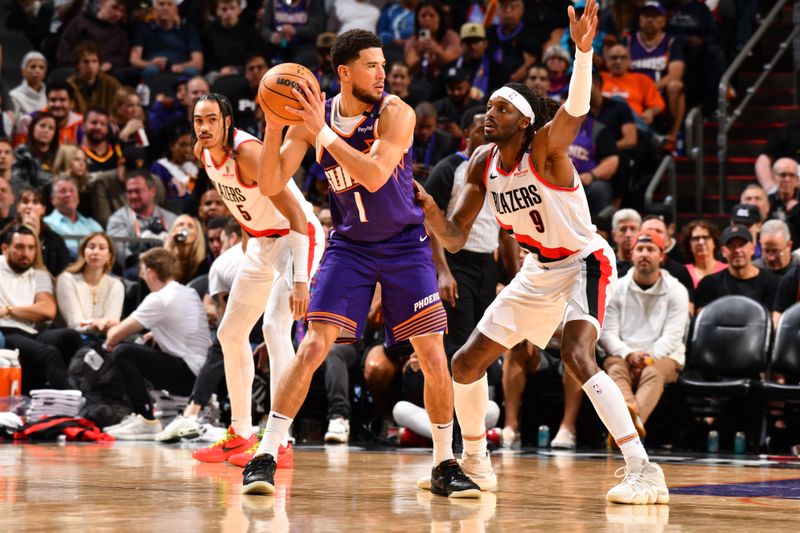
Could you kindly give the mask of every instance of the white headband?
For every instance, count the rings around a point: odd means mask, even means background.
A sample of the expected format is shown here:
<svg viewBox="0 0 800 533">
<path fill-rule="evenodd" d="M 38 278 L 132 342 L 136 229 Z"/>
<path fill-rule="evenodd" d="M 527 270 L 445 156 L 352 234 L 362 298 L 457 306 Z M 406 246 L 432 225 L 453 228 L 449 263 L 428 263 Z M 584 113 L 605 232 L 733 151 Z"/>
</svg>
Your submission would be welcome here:
<svg viewBox="0 0 800 533">
<path fill-rule="evenodd" d="M 535 115 L 529 103 L 525 98 L 525 97 L 515 90 L 507 86 L 503 86 L 493 92 L 490 98 L 501 97 L 505 99 L 521 112 L 524 116 L 529 118 L 532 124 L 535 120 Z"/>
</svg>

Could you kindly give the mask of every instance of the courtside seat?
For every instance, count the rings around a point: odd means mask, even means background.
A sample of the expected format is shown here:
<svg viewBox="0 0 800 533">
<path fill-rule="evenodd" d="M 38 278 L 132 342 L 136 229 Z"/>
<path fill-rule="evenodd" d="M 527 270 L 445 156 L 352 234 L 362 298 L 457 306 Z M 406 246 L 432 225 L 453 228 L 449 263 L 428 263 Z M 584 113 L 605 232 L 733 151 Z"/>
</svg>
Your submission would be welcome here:
<svg viewBox="0 0 800 533">
<path fill-rule="evenodd" d="M 800 358 L 800 303 L 796 303 L 782 314 L 777 326 L 775 338 L 769 370 L 768 377 L 762 385 L 764 393 L 766 399 L 795 400 L 800 400 Z M 781 379 L 785 383 L 779 383 L 776 379 Z"/>
</svg>

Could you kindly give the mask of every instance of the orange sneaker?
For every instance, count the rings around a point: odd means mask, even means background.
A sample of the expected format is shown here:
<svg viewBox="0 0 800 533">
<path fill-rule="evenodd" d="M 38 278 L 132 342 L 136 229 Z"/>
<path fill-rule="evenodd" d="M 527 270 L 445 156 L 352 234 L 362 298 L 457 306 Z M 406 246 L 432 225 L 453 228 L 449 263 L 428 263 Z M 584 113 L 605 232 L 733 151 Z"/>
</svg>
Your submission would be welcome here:
<svg viewBox="0 0 800 533">
<path fill-rule="evenodd" d="M 294 464 L 293 459 L 293 446 L 290 441 L 286 446 L 280 445 L 276 462 L 276 468 L 293 468 Z M 228 462 L 236 466 L 243 468 L 252 460 L 259 446 L 258 440 L 251 448 L 246 451 L 232 455 L 227 460 Z"/>
<path fill-rule="evenodd" d="M 258 445 L 258 436 L 254 433 L 250 438 L 246 439 L 236 434 L 231 426 L 229 427 L 224 437 L 211 446 L 194 450 L 191 456 L 195 459 L 202 462 L 215 463 L 222 463 L 232 455 L 245 451 L 254 445 Z"/>
</svg>

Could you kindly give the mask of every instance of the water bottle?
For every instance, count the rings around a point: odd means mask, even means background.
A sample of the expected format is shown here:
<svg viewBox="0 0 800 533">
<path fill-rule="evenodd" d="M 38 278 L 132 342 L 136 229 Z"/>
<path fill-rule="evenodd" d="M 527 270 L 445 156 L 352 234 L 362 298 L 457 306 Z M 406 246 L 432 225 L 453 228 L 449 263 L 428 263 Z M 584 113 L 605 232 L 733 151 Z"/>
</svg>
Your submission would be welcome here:
<svg viewBox="0 0 800 533">
<path fill-rule="evenodd" d="M 142 107 L 148 107 L 150 103 L 150 88 L 145 84 L 143 78 L 137 86 L 135 92 L 139 96 L 141 103 Z"/>
<path fill-rule="evenodd" d="M 746 453 L 747 445 L 745 432 L 739 431 L 735 433 L 734 442 L 734 454 L 742 454 Z"/>
<path fill-rule="evenodd" d="M 540 425 L 538 429 L 537 442 L 537 446 L 540 448 L 545 448 L 549 446 L 550 438 L 550 431 L 548 425 Z"/>
<path fill-rule="evenodd" d="M 719 435 L 716 430 L 712 430 L 708 432 L 707 447 L 707 453 L 719 453 Z"/>
</svg>

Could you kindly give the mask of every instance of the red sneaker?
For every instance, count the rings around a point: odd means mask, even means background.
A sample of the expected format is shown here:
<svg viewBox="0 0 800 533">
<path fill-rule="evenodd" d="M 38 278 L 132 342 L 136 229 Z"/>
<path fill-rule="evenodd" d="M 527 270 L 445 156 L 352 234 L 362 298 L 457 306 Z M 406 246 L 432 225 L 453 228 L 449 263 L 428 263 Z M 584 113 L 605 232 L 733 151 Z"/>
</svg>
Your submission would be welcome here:
<svg viewBox="0 0 800 533">
<path fill-rule="evenodd" d="M 232 427 L 229 427 L 224 437 L 209 447 L 193 450 L 192 457 L 200 462 L 217 463 L 223 462 L 231 456 L 244 451 L 253 446 L 258 444 L 258 435 L 254 433 L 250 438 L 246 439 L 240 436 L 236 435 Z"/>
<path fill-rule="evenodd" d="M 290 441 L 286 446 L 280 445 L 276 462 L 276 468 L 294 468 L 293 455 L 293 447 Z M 243 468 L 251 461 L 259 447 L 259 442 L 256 442 L 251 448 L 246 451 L 232 455 L 227 459 L 228 462 L 236 466 Z"/>
</svg>

